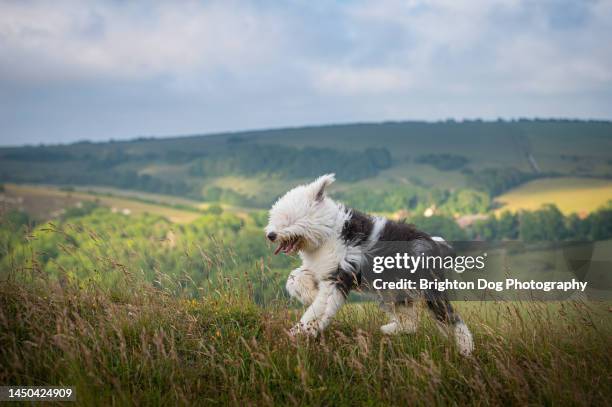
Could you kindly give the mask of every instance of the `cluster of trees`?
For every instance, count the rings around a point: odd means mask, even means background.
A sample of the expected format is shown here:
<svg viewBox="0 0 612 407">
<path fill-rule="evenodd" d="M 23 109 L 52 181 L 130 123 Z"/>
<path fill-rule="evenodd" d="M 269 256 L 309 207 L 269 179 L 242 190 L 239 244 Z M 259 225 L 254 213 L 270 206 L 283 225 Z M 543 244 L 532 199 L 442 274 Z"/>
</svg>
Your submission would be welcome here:
<svg viewBox="0 0 612 407">
<path fill-rule="evenodd" d="M 448 190 L 444 189 L 427 187 L 422 185 L 397 185 L 383 187 L 375 189 L 364 187 L 351 187 L 350 189 L 333 192 L 333 197 L 352 207 L 363 211 L 380 212 L 394 212 L 400 210 L 408 210 L 412 212 L 421 213 L 429 207 L 435 207 L 437 213 L 449 215 L 458 215 L 484 213 L 491 208 L 492 203 L 487 193 L 471 189 Z M 233 190 L 216 186 L 211 186 L 203 190 L 201 198 L 210 202 L 218 202 L 241 207 L 268 208 L 278 197 L 271 195 L 260 195 L 248 196 Z"/>
<path fill-rule="evenodd" d="M 98 166 L 100 162 L 89 164 L 88 168 L 80 169 L 76 168 L 72 171 L 51 170 L 46 172 L 35 172 L 31 173 L 13 172 L 1 173 L 0 178 L 7 182 L 24 183 L 45 183 L 59 185 L 90 185 L 107 186 L 147 192 L 189 197 L 196 199 L 202 198 L 198 189 L 182 180 L 169 181 L 147 174 L 140 174 L 136 171 L 127 169 L 112 169 L 102 170 Z"/>
<path fill-rule="evenodd" d="M 30 161 L 39 162 L 57 162 L 66 161 L 74 159 L 74 156 L 68 152 L 52 150 L 38 147 L 24 147 L 22 148 L 18 148 L 10 149 L 2 154 L 0 158 L 7 160 L 21 161 L 32 162 Z"/>
<path fill-rule="evenodd" d="M 105 178 L 100 181 L 99 185 L 106 185 L 129 189 L 134 189 L 152 193 L 157 193 L 198 198 L 199 194 L 189 185 L 182 180 L 167 181 L 148 174 L 139 174 L 133 171 L 118 171 L 111 174 L 111 176 Z"/>
<path fill-rule="evenodd" d="M 575 213 L 565 217 L 555 205 L 546 205 L 535 211 L 523 211 L 516 213 L 504 212 L 498 217 L 491 215 L 487 219 L 475 222 L 470 231 L 470 237 L 485 240 L 519 240 L 527 242 L 540 241 L 562 241 L 566 240 L 585 241 L 593 241 L 604 240 L 612 238 L 612 205 L 609 205 L 589 214 L 586 218 L 580 218 Z"/>
<path fill-rule="evenodd" d="M 364 211 L 387 212 L 392 212 L 403 209 L 421 213 L 427 208 L 433 206 L 437 207 L 437 212 L 448 215 L 482 213 L 486 212 L 491 207 L 491 200 L 486 193 L 472 189 L 449 190 L 412 185 L 395 185 L 374 190 L 366 188 L 353 188 L 333 194 L 334 196 L 348 205 Z"/>
<path fill-rule="evenodd" d="M 289 179 L 311 178 L 326 172 L 334 172 L 345 181 L 355 181 L 374 176 L 392 165 L 391 154 L 385 148 L 371 148 L 355 152 L 343 152 L 329 148 L 297 148 L 288 146 L 255 144 L 247 142 L 231 142 L 213 146 L 209 149 L 181 150 L 175 148 L 150 151 L 134 151 L 114 143 L 98 147 L 87 145 L 88 149 L 82 150 L 81 145 L 52 147 L 41 146 L 6 150 L 1 155 L 6 161 L 0 170 L 0 179 L 10 182 L 23 183 L 49 183 L 63 185 L 100 185 L 194 198 L 245 206 L 253 204 L 252 199 L 231 190 L 216 188 L 209 188 L 203 192 L 199 178 L 233 175 L 250 176 L 261 174 L 270 174 Z M 187 165 L 189 174 L 196 180 L 175 179 L 169 180 L 148 174 L 142 174 L 138 168 L 155 162 Z M 23 167 L 26 162 L 32 162 L 33 166 Z M 46 164 L 45 168 L 37 168 Z"/>
<path fill-rule="evenodd" d="M 462 171 L 467 177 L 467 182 L 469 187 L 489 193 L 490 198 L 499 195 L 510 189 L 527 182 L 540 177 L 550 177 L 556 175 L 550 173 L 546 174 L 526 172 L 513 168 L 508 167 L 504 168 L 490 168 L 478 171 L 474 171 L 470 169 L 466 169 Z"/>
<path fill-rule="evenodd" d="M 581 218 L 574 214 L 565 217 L 555 205 L 545 205 L 539 210 L 514 213 L 506 211 L 499 216 L 491 215 L 486 219 L 477 221 L 468 228 L 462 229 L 451 216 L 439 214 L 428 217 L 420 215 L 410 217 L 406 220 L 432 235 L 442 236 L 447 240 L 461 241 L 466 240 L 482 240 L 486 241 L 509 240 L 518 240 L 526 242 L 591 241 L 599 241 L 612 239 L 612 204 L 592 213 L 585 218 Z"/>
<path fill-rule="evenodd" d="M 290 179 L 295 179 L 313 177 L 328 172 L 334 172 L 345 181 L 354 181 L 374 176 L 381 170 L 389 168 L 392 162 L 390 152 L 383 148 L 370 148 L 360 152 L 353 152 L 349 153 L 327 148 L 306 147 L 301 149 L 288 146 L 234 143 L 230 148 L 225 149 L 208 154 L 194 162 L 190 167 L 190 174 L 204 177 L 234 175 L 275 174 Z"/>
<path fill-rule="evenodd" d="M 460 155 L 452 154 L 444 153 L 446 154 L 429 154 L 423 155 L 416 157 L 415 162 L 421 164 L 427 164 L 432 166 L 441 171 L 450 171 L 457 170 L 464 167 L 469 161 L 466 157 Z"/>
<path fill-rule="evenodd" d="M 121 164 L 139 162 L 143 163 L 158 162 L 164 162 L 174 164 L 184 164 L 192 161 L 205 155 L 202 151 L 197 150 L 193 151 L 189 150 L 165 149 L 157 151 L 150 151 L 135 153 L 127 152 L 127 149 L 123 149 L 118 146 L 112 146 L 112 148 L 105 148 L 94 154 L 87 152 L 81 158 L 91 163 L 91 168 L 104 169 L 112 168 Z"/>
<path fill-rule="evenodd" d="M 424 231 L 433 236 L 440 236 L 449 241 L 462 241 L 468 238 L 466 231 L 459 226 L 452 217 L 444 215 L 435 215 L 428 217 L 421 215 L 408 218 L 408 222 L 416 225 L 419 229 Z"/>
<path fill-rule="evenodd" d="M 94 151 L 86 151 L 82 152 L 78 149 L 72 149 L 68 146 L 47 147 L 43 146 L 33 147 L 24 147 L 9 149 L 0 154 L 0 158 L 7 160 L 18 161 L 47 163 L 45 162 L 58 163 L 70 161 L 80 161 L 85 162 L 90 169 L 109 169 L 128 162 L 156 160 L 179 163 L 188 162 L 202 155 L 200 152 L 173 150 L 163 150 L 158 152 L 154 151 L 143 153 L 132 153 L 127 149 L 122 146 L 112 143 L 106 146 L 101 146 Z M 92 145 L 92 143 L 78 143 L 74 145 L 85 144 Z"/>
</svg>

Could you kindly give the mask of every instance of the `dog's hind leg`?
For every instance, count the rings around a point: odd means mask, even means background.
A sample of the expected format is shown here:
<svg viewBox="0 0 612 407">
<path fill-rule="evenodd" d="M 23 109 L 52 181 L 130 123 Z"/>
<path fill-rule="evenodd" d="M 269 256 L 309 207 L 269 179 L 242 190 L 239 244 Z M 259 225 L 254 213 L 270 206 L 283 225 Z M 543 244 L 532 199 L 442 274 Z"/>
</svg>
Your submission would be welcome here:
<svg viewBox="0 0 612 407">
<path fill-rule="evenodd" d="M 403 302 L 391 303 L 382 303 L 381 307 L 390 318 L 390 322 L 380 328 L 384 334 L 391 335 L 401 333 L 415 333 L 418 327 L 419 317 L 419 311 L 417 305 L 412 301 L 401 301 Z"/>
<path fill-rule="evenodd" d="M 426 302 L 429 309 L 435 318 L 442 333 L 446 336 L 450 330 L 455 340 L 458 350 L 462 355 L 467 356 L 473 352 L 474 348 L 474 344 L 472 335 L 469 329 L 459 315 L 454 310 L 446 296 L 435 295 L 435 296 L 428 295 Z"/>
<path fill-rule="evenodd" d="M 286 283 L 286 289 L 290 296 L 305 305 L 309 305 L 312 304 L 317 295 L 319 290 L 317 281 L 312 273 L 308 270 L 299 267 L 291 272 Z"/>
</svg>

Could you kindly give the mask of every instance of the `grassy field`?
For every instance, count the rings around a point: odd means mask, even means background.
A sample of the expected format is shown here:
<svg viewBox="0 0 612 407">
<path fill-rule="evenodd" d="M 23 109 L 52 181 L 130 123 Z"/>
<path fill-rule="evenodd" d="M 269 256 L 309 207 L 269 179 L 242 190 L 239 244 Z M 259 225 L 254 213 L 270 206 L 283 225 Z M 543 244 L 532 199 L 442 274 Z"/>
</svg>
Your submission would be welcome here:
<svg viewBox="0 0 612 407">
<path fill-rule="evenodd" d="M 120 197 L 89 193 L 82 191 L 64 191 L 56 187 L 38 186 L 29 186 L 6 184 L 4 193 L 6 206 L 20 208 L 39 219 L 47 219 L 55 216 L 65 208 L 75 206 L 84 201 L 95 201 L 102 205 L 127 214 L 138 214 L 149 213 L 163 216 L 175 223 L 189 223 L 201 215 L 194 211 L 176 209 L 171 207 L 142 202 L 128 197 Z"/>
<path fill-rule="evenodd" d="M 239 235 L 225 233 L 226 241 L 211 236 L 214 246 L 196 238 L 186 247 L 180 235 L 201 236 L 192 234 L 192 226 L 175 228 L 174 244 L 169 243 L 163 223 L 130 225 L 138 219 L 105 213 L 84 222 L 84 218 L 72 218 L 73 224 L 45 225 L 38 233 L 24 232 L 22 246 L 3 234 L 0 276 L 0 385 L 75 385 L 79 405 L 345 405 L 609 405 L 612 395 L 610 338 L 612 334 L 611 303 L 578 301 L 554 302 L 464 302 L 454 303 L 474 334 L 476 350 L 470 358 L 459 355 L 452 340 L 442 336 L 430 318 L 422 318 L 417 334 L 385 337 L 378 329 L 386 320 L 376 304 L 354 302 L 343 308 L 326 332 L 317 339 L 288 337 L 287 331 L 298 319 L 303 309 L 285 297 L 279 268 L 272 268 L 272 258 L 262 255 L 246 262 L 239 261 L 257 248 L 251 245 L 240 247 Z M 189 270 L 207 276 L 197 281 L 188 274 Z M 122 222 L 114 228 L 107 224 L 118 218 Z M 174 264 L 179 273 L 168 273 Z M 44 239 L 50 235 L 62 238 L 58 240 Z M 283 267 L 283 275 L 295 265 Z"/>
<path fill-rule="evenodd" d="M 76 385 L 79 405 L 184 405 L 189 404 L 242 405 L 609 405 L 612 394 L 609 341 L 612 330 L 610 312 L 604 305 L 575 302 L 549 304 L 539 303 L 506 303 L 460 304 L 459 308 L 475 333 L 476 351 L 472 358 L 463 358 L 427 319 L 417 334 L 385 338 L 377 331 L 384 318 L 373 304 L 346 306 L 328 331 L 318 339 L 292 339 L 285 333 L 298 314 L 283 301 L 264 307 L 256 305 L 246 293 L 226 287 L 202 300 L 177 298 L 147 286 L 135 287 L 127 283 L 122 291 L 111 292 L 56 285 L 40 280 L 22 284 L 4 281 L 0 288 L 0 383 L 27 385 Z"/>
<path fill-rule="evenodd" d="M 534 210 L 547 203 L 553 203 L 565 214 L 575 213 L 586 214 L 604 205 L 612 199 L 612 180 L 564 177 L 560 178 L 540 179 L 527 183 L 500 196 L 495 200 L 504 206 L 499 210 L 508 210 L 515 211 L 523 209 Z"/>
</svg>

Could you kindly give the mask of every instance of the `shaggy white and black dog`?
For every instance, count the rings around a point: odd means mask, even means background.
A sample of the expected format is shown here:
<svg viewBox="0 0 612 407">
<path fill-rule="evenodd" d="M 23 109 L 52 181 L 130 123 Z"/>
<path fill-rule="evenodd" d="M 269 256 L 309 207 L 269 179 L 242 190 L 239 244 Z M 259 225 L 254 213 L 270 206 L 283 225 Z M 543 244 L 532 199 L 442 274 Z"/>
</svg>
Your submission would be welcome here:
<svg viewBox="0 0 612 407">
<path fill-rule="evenodd" d="M 308 307 L 298 323 L 290 331 L 292 335 L 302 334 L 315 335 L 326 328 L 345 301 L 350 290 L 361 285 L 363 274 L 362 266 L 368 253 L 376 242 L 402 241 L 408 243 L 409 250 L 415 255 L 424 254 L 436 255 L 451 248 L 440 238 L 433 238 L 411 225 L 361 213 L 334 201 L 326 195 L 326 188 L 335 181 L 334 174 L 327 174 L 306 185 L 301 185 L 289 191 L 274 204 L 269 214 L 269 222 L 265 229 L 268 240 L 279 244 L 274 254 L 282 252 L 287 254 L 298 253 L 302 261 L 301 266 L 290 273 L 286 286 L 288 293 Z M 471 333 L 449 302 L 446 293 L 435 290 L 419 290 L 397 298 L 384 293 L 379 296 L 383 309 L 389 314 L 390 322 L 380 328 L 384 334 L 392 334 L 416 331 L 419 313 L 416 304 L 420 297 L 424 300 L 444 333 L 450 332 L 454 337 L 461 355 L 469 355 L 474 347 Z"/>
</svg>

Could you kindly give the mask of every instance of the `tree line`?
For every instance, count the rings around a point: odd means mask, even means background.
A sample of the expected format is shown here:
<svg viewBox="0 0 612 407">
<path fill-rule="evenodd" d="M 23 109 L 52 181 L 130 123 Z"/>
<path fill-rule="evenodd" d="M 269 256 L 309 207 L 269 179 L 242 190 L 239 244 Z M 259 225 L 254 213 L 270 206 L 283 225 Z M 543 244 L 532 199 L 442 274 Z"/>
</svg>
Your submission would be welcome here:
<svg viewBox="0 0 612 407">
<path fill-rule="evenodd" d="M 429 217 L 421 215 L 409 218 L 410 222 L 429 233 L 442 236 L 448 240 L 481 240 L 488 241 L 511 240 L 518 240 L 526 242 L 593 241 L 599 241 L 612 239 L 612 202 L 582 218 L 575 214 L 565 215 L 554 205 L 548 204 L 535 211 L 521 211 L 514 213 L 507 211 L 502 212 L 499 216 L 492 214 L 485 219 L 476 221 L 470 226 L 464 229 L 460 228 L 452 217 L 443 215 L 436 215 Z"/>
</svg>

